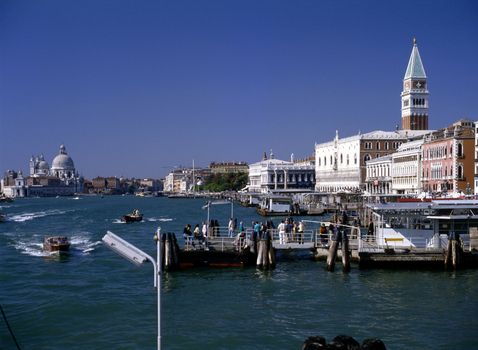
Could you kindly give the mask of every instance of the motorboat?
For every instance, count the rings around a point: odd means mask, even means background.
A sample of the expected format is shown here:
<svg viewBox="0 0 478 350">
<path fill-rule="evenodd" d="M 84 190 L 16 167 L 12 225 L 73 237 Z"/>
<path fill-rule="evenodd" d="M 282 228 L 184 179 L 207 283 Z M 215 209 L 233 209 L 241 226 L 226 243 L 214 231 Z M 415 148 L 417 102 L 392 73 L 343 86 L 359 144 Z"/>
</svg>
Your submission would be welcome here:
<svg viewBox="0 0 478 350">
<path fill-rule="evenodd" d="M 138 209 L 134 209 L 132 213 L 124 215 L 123 216 L 120 220 L 127 223 L 132 222 L 139 222 L 143 220 L 143 214 L 140 213 Z"/>
<path fill-rule="evenodd" d="M 44 251 L 53 252 L 64 252 L 69 250 L 70 246 L 70 242 L 69 242 L 67 237 L 65 236 L 52 236 L 50 237 L 45 237 L 43 244 L 43 249 Z"/>
</svg>

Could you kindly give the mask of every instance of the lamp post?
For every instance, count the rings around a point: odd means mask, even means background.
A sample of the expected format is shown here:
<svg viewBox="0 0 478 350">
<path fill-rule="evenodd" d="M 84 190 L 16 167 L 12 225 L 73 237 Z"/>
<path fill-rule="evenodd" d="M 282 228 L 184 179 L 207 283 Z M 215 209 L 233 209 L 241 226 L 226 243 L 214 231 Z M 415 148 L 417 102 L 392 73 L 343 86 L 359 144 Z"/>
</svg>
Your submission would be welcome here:
<svg viewBox="0 0 478 350">
<path fill-rule="evenodd" d="M 109 231 L 107 233 L 102 239 L 105 245 L 134 264 L 140 265 L 149 260 L 153 264 L 154 274 L 154 285 L 157 290 L 157 349 L 161 350 L 161 330 L 160 326 L 161 322 L 161 279 L 160 277 L 162 273 L 161 254 L 161 229 L 159 226 L 153 239 L 156 241 L 157 251 L 157 259 L 156 261 L 150 256 L 138 248 Z"/>
</svg>

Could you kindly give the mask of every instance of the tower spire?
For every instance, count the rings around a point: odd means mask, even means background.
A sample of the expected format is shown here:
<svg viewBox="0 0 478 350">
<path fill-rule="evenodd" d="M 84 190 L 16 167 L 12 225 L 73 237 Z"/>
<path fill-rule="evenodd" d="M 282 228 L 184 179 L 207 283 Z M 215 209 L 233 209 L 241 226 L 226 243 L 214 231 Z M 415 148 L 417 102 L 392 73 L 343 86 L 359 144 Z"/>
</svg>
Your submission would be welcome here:
<svg viewBox="0 0 478 350">
<path fill-rule="evenodd" d="M 427 78 L 425 71 L 419 52 L 416 38 L 413 38 L 413 45 L 406 71 L 403 80 L 403 90 L 401 94 L 402 106 L 401 105 L 402 115 L 402 129 L 407 130 L 428 130 L 428 101 Z"/>
</svg>

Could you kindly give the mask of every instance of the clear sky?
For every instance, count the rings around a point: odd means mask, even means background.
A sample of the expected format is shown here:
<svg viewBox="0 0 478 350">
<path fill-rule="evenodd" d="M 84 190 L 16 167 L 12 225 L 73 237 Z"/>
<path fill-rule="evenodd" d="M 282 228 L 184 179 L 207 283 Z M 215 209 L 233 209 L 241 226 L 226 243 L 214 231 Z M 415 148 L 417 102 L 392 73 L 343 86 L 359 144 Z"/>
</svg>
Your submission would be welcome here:
<svg viewBox="0 0 478 350">
<path fill-rule="evenodd" d="M 332 140 L 337 128 L 341 137 L 377 129 L 392 130 L 400 123 L 400 94 L 404 75 L 415 35 L 428 79 L 430 98 L 430 128 L 442 128 L 463 117 L 478 121 L 478 1 L 382 1 L 179 0 L 163 1 L 86 0 L 78 1 L 56 0 L 1 0 L 0 5 L 0 172 L 11 169 L 28 171 L 28 162 L 32 154 L 43 153 L 50 164 L 61 143 L 65 144 L 80 173 L 89 178 L 101 175 L 140 177 L 162 177 L 175 166 L 191 166 L 193 158 L 197 166 L 206 166 L 212 161 L 259 161 L 263 152 L 273 149 L 277 159 L 289 159 L 291 152 L 297 158 L 313 155 L 315 143 Z"/>
</svg>

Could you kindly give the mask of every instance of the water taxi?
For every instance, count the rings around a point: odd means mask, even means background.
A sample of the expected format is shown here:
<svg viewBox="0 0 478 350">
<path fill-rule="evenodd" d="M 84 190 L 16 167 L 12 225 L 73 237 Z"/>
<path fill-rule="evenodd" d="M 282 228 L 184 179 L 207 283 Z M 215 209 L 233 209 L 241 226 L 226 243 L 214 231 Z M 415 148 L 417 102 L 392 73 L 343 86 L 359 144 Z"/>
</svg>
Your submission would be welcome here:
<svg viewBox="0 0 478 350">
<path fill-rule="evenodd" d="M 131 222 L 139 222 L 143 220 L 143 216 L 138 209 L 134 209 L 132 213 L 128 214 L 122 216 L 121 221 L 128 223 Z"/>
<path fill-rule="evenodd" d="M 45 237 L 44 239 L 43 246 L 43 250 L 49 252 L 64 252 L 69 250 L 70 246 L 70 242 L 69 242 L 67 237 L 65 236 L 52 236 L 50 237 Z"/>
</svg>

